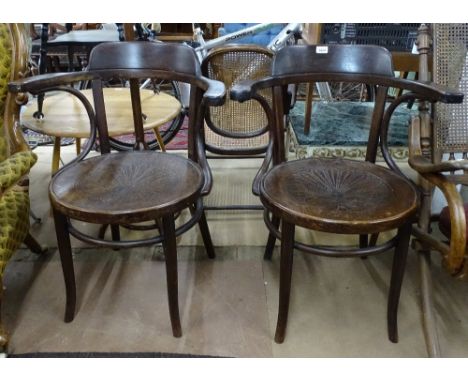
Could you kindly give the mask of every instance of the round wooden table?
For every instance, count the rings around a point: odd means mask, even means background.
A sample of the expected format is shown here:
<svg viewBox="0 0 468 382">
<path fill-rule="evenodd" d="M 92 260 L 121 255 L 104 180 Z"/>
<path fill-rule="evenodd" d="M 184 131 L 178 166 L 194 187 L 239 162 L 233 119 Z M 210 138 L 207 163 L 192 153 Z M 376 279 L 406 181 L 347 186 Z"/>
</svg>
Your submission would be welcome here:
<svg viewBox="0 0 468 382">
<path fill-rule="evenodd" d="M 77 152 L 80 152 L 80 138 L 88 138 L 90 134 L 89 118 L 83 105 L 76 97 L 68 93 L 62 92 L 45 97 L 42 111 L 44 115 L 44 119 L 37 119 L 33 117 L 38 105 L 34 102 L 25 107 L 21 115 L 21 125 L 38 133 L 54 137 L 54 147 L 52 165 L 52 174 L 58 170 L 60 158 L 60 138 L 75 138 L 77 143 Z M 176 98 L 164 93 L 155 93 L 151 90 L 144 89 L 140 90 L 142 111 L 145 115 L 144 130 L 152 129 L 155 134 L 161 148 L 165 151 L 164 145 L 159 130 L 160 126 L 174 119 L 181 111 L 181 104 Z M 121 135 L 134 133 L 133 117 L 130 98 L 130 88 L 105 88 L 104 94 L 109 136 L 113 137 Z M 93 105 L 92 93 L 90 89 L 81 91 Z"/>
</svg>

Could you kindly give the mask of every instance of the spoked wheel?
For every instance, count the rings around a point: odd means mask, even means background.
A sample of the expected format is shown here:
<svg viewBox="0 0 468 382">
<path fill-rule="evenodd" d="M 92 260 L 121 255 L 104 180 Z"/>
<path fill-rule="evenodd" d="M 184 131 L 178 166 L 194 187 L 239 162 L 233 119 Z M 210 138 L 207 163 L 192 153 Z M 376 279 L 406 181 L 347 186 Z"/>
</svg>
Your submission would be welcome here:
<svg viewBox="0 0 468 382">
<path fill-rule="evenodd" d="M 181 93 L 178 82 L 155 79 L 148 79 L 141 86 L 142 89 L 150 89 L 157 93 L 165 93 L 171 95 L 181 102 Z M 175 118 L 159 128 L 160 133 L 164 144 L 169 143 L 176 135 L 180 129 L 184 121 L 186 114 L 186 109 L 182 107 L 181 111 Z M 113 149 L 120 151 L 127 151 L 133 149 L 135 140 L 133 136 L 125 135 L 127 136 L 113 137 L 109 137 L 110 144 Z M 160 146 L 154 133 L 149 132 L 147 133 L 150 137 L 146 142 L 151 150 L 160 150 Z"/>
<path fill-rule="evenodd" d="M 333 101 L 356 101 L 361 102 L 372 101 L 374 98 L 374 90 L 372 86 L 366 84 L 358 83 L 353 83 L 335 82 L 333 83 L 329 83 L 331 93 Z"/>
</svg>

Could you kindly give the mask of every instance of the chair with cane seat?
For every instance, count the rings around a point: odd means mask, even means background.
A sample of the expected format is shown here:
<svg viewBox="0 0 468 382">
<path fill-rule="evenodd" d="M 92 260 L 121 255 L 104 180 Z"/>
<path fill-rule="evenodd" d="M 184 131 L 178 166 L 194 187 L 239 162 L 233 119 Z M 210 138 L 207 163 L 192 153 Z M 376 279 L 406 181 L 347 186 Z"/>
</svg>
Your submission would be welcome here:
<svg viewBox="0 0 468 382">
<path fill-rule="evenodd" d="M 431 249 L 441 253 L 443 267 L 454 277 L 466 280 L 468 276 L 468 257 L 467 244 L 468 232 L 466 219 L 468 208 L 467 200 L 463 200 L 462 192 L 468 185 L 468 102 L 465 97 L 464 102 L 456 105 L 434 104 L 419 102 L 419 114 L 412 119 L 409 143 L 410 154 L 409 164 L 419 174 L 421 191 L 421 209 L 417 225 L 413 226 L 413 234 L 416 238 L 414 245 L 419 255 L 421 275 L 421 290 L 424 330 L 427 348 L 429 356 L 440 356 L 441 352 L 437 333 L 435 309 L 432 296 L 430 260 Z M 456 89 L 466 95 L 468 91 L 468 24 L 433 24 L 431 29 L 426 25 L 420 26 L 417 44 L 420 62 L 419 78 L 427 82 L 430 78 L 430 63 L 431 41 L 433 46 L 432 77 L 433 81 Z M 437 204 L 433 202 L 435 189 L 445 199 L 447 206 L 440 211 L 435 209 Z M 431 226 L 433 222 L 437 222 L 442 236 L 437 235 Z"/>
</svg>

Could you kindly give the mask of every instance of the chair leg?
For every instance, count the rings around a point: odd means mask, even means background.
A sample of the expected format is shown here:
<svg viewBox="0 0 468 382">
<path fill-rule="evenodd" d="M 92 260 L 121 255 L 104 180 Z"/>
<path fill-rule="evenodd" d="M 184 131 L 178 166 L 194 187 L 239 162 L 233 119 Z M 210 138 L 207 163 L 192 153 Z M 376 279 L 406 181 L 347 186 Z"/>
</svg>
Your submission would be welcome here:
<svg viewBox="0 0 468 382">
<path fill-rule="evenodd" d="M 70 322 L 74 319 L 76 304 L 76 290 L 74 269 L 71 245 L 67 219 L 64 215 L 52 208 L 53 212 L 57 241 L 65 283 L 66 293 L 66 307 L 64 322 Z"/>
<path fill-rule="evenodd" d="M 213 259 L 216 257 L 214 248 L 209 228 L 208 226 L 205 212 L 203 211 L 200 219 L 198 223 L 200 230 L 203 242 L 208 256 L 208 258 Z M 195 206 L 191 205 L 190 207 L 190 211 L 192 214 L 195 213 Z"/>
<path fill-rule="evenodd" d="M 407 222 L 404 226 L 399 228 L 398 233 L 398 242 L 394 254 L 388 301 L 387 315 L 388 335 L 390 341 L 396 343 L 398 342 L 398 336 L 397 317 L 400 294 L 403 280 L 411 232 L 411 224 Z"/>
<path fill-rule="evenodd" d="M 0 353 L 5 352 L 6 352 L 7 347 L 8 343 L 8 336 L 6 331 L 3 326 L 1 319 L 1 310 L 3 294 L 3 281 L 1 275 L 0 277 Z"/>
<path fill-rule="evenodd" d="M 274 248 L 275 246 L 276 238 L 270 231 L 264 254 L 264 260 L 271 260 Z M 280 222 L 280 218 L 277 217 L 273 215 L 272 219 L 272 223 L 277 230 L 279 227 Z"/>
<path fill-rule="evenodd" d="M 28 233 L 24 240 L 24 243 L 31 251 L 32 252 L 36 254 L 42 254 L 40 255 L 46 254 L 48 249 L 47 248 L 43 248 L 30 233 Z"/>
<path fill-rule="evenodd" d="M 293 261 L 294 235 L 295 231 L 295 225 L 282 220 L 281 237 L 281 250 L 280 273 L 279 302 L 278 318 L 275 336 L 275 343 L 283 343 L 285 336 L 288 316 L 291 284 Z"/>
<path fill-rule="evenodd" d="M 106 231 L 109 225 L 110 224 L 102 224 L 100 228 L 98 234 L 98 238 L 100 239 L 104 239 Z"/>
<path fill-rule="evenodd" d="M 176 240 L 174 219 L 172 215 L 161 218 L 164 238 L 163 244 L 166 266 L 167 286 L 169 309 L 173 335 L 175 337 L 181 337 L 182 333 L 180 321 L 178 298 L 178 285 L 177 262 L 177 257 Z"/>
<path fill-rule="evenodd" d="M 418 250 L 418 256 L 420 265 L 421 283 L 421 295 L 423 319 L 423 327 L 426 346 L 429 357 L 441 357 L 441 352 L 436 323 L 432 290 L 431 264 L 430 250 Z"/>
<path fill-rule="evenodd" d="M 115 241 L 120 241 L 120 232 L 119 225 L 117 224 L 112 224 L 111 227 L 111 232 L 112 240 Z"/>
</svg>

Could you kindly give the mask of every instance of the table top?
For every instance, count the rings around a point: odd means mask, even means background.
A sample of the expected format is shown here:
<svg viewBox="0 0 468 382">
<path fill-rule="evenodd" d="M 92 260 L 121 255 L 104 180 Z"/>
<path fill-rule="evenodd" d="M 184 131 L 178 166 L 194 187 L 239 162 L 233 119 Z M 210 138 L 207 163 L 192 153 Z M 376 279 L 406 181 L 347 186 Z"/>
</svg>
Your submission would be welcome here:
<svg viewBox="0 0 468 382">
<path fill-rule="evenodd" d="M 119 42 L 119 34 L 117 29 L 102 29 L 100 30 L 78 30 L 72 31 L 58 35 L 55 39 L 51 39 L 46 43 L 49 45 L 90 45 L 92 46 L 104 42 Z"/>
<path fill-rule="evenodd" d="M 21 114 L 21 125 L 38 133 L 56 137 L 79 138 L 88 138 L 90 132 L 89 119 L 85 109 L 81 102 L 74 96 L 65 92 L 60 92 L 45 97 L 43 107 L 44 118 L 39 120 L 33 117 L 33 113 L 37 110 L 37 99 L 25 106 Z M 129 88 L 104 88 L 104 94 L 108 127 L 110 136 L 129 134 L 134 132 L 132 111 Z M 147 117 L 144 123 L 144 130 L 152 129 L 158 127 L 175 118 L 181 112 L 181 104 L 176 98 L 164 93 L 155 94 L 152 90 L 141 89 L 141 99 L 142 111 Z M 82 91 L 87 98 L 93 104 L 91 89 L 87 89 Z"/>
</svg>

